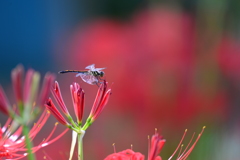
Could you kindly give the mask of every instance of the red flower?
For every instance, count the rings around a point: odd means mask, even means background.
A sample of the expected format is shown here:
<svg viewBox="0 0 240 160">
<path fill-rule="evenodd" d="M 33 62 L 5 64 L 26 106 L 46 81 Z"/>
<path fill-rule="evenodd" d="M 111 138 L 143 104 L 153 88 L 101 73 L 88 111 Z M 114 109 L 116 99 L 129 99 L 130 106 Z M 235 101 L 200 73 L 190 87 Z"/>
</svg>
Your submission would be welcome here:
<svg viewBox="0 0 240 160">
<path fill-rule="evenodd" d="M 34 118 L 33 116 L 40 110 L 34 110 L 34 107 L 37 106 L 41 107 L 45 104 L 44 103 L 49 95 L 50 87 L 55 77 L 53 74 L 46 73 L 40 94 L 38 94 L 39 84 L 40 78 L 40 74 L 32 69 L 29 69 L 26 74 L 24 82 L 23 83 L 24 71 L 23 66 L 19 65 L 11 72 L 13 90 L 15 95 L 16 102 L 16 113 L 11 107 L 11 105 L 8 100 L 1 86 L 0 87 L 0 110 L 5 114 L 9 115 L 13 118 L 18 119 L 23 123 L 27 123 Z M 34 114 L 31 114 L 32 111 Z"/>
<path fill-rule="evenodd" d="M 165 143 L 166 142 L 165 139 L 156 132 L 152 137 L 150 144 L 150 147 L 148 153 L 148 160 L 161 160 L 163 159 L 159 156 L 158 156 L 163 147 L 163 146 Z M 182 143 L 187 132 L 187 130 L 185 130 L 184 134 L 179 144 L 174 152 L 170 157 L 168 160 L 171 160 L 175 155 L 178 150 L 179 150 L 180 146 L 181 146 L 180 152 L 177 157 L 177 160 L 184 160 L 189 156 L 196 144 L 200 138 L 205 128 L 204 126 L 201 132 L 198 136 L 196 140 L 194 141 L 192 145 L 191 144 L 191 143 L 194 137 L 194 133 L 190 141 L 186 147 L 184 151 L 182 151 L 182 147 L 183 147 Z M 128 149 L 121 152 L 115 153 L 114 153 L 105 158 L 104 160 L 144 160 L 144 155 L 143 155 L 140 153 L 132 151 L 134 150 Z"/>
<path fill-rule="evenodd" d="M 240 49 L 239 44 L 240 42 L 233 39 L 229 37 L 224 37 L 221 41 L 221 42 L 218 48 L 219 51 L 217 56 L 218 64 L 223 73 L 224 74 L 232 81 L 237 85 L 239 81 L 240 77 L 239 71 L 240 67 Z"/>
<path fill-rule="evenodd" d="M 93 105 L 92 109 L 85 125 L 82 128 L 82 120 L 84 108 L 84 91 L 77 82 L 73 83 L 73 85 L 70 85 L 70 90 L 71 92 L 75 115 L 77 118 L 77 123 L 75 123 L 70 115 L 61 95 L 61 93 L 59 85 L 57 81 L 55 83 L 55 87 L 52 91 L 52 93 L 57 102 L 61 109 L 64 114 L 70 122 L 70 124 L 59 111 L 54 104 L 50 98 L 48 100 L 45 105 L 51 112 L 60 123 L 68 127 L 77 132 L 81 130 L 86 130 L 98 117 L 106 105 L 110 97 L 111 93 L 111 89 L 107 89 L 107 82 L 105 81 L 101 84 L 98 90 L 96 98 Z"/>
<path fill-rule="evenodd" d="M 128 150 L 125 150 L 121 152 L 115 153 L 110 155 L 106 158 L 104 159 L 107 160 L 144 160 L 144 155 L 142 155 L 142 154 L 138 152 L 134 152 L 134 151 L 130 149 L 126 149 Z"/>
<path fill-rule="evenodd" d="M 91 111 L 90 114 L 90 116 L 92 120 L 93 121 L 97 119 L 99 115 L 102 111 L 107 103 L 110 97 L 111 93 L 111 89 L 107 90 L 107 83 L 105 80 L 101 86 L 100 86 L 95 100 Z"/>
<path fill-rule="evenodd" d="M 72 100 L 74 108 L 75 114 L 76 115 L 78 124 L 82 125 L 81 124 L 83 115 L 84 107 L 84 92 L 82 88 L 79 87 L 81 86 L 77 83 L 74 83 L 74 85 L 71 85 L 70 88 L 72 96 Z"/>
<path fill-rule="evenodd" d="M 71 92 L 75 115 L 77 118 L 77 123 L 75 122 L 69 113 L 61 95 L 60 87 L 59 86 L 57 80 L 55 83 L 55 87 L 52 91 L 53 95 L 65 116 L 67 117 L 68 121 L 66 120 L 53 103 L 51 99 L 49 98 L 45 105 L 47 109 L 51 111 L 51 112 L 59 122 L 71 129 L 72 129 L 73 133 L 72 134 L 72 142 L 71 146 L 69 159 L 71 160 L 73 155 L 74 150 L 76 143 L 76 139 L 78 139 L 78 155 L 79 159 L 83 159 L 82 145 L 82 141 L 83 137 L 85 134 L 85 130 L 95 121 L 102 111 L 107 103 L 109 99 L 111 93 L 111 89 L 107 89 L 107 82 L 105 81 L 101 84 L 98 90 L 96 98 L 89 116 L 86 121 L 86 122 L 82 127 L 82 121 L 84 106 L 84 95 L 85 95 L 83 90 L 77 82 L 73 83 L 73 85 L 70 85 L 70 90 Z"/>
<path fill-rule="evenodd" d="M 40 74 L 32 69 L 29 69 L 26 74 L 24 81 L 23 79 L 24 75 L 24 71 L 23 66 L 19 65 L 11 72 L 13 90 L 15 95 L 16 102 L 13 108 L 7 98 L 1 86 L 0 87 L 0 109 L 2 112 L 10 117 L 6 124 L 5 124 L 3 128 L 0 128 L 0 158 L 12 158 L 19 159 L 26 156 L 33 157 L 32 154 L 41 148 L 48 145 L 52 143 L 61 137 L 69 129 L 67 129 L 62 133 L 58 136 L 51 140 L 50 139 L 56 128 L 57 124 L 55 126 L 49 136 L 38 145 L 33 148 L 31 142 L 34 139 L 46 122 L 50 114 L 47 110 L 44 111 L 36 124 L 31 128 L 33 129 L 28 129 L 28 125 L 35 119 L 41 108 L 49 95 L 50 87 L 54 79 L 54 74 L 46 74 L 42 88 L 40 92 L 38 92 L 40 87 Z M 23 136 L 19 136 L 23 134 Z"/>
<path fill-rule="evenodd" d="M 50 98 L 49 98 L 46 104 L 45 105 L 48 109 L 48 110 L 52 111 L 51 112 L 58 121 L 62 124 L 68 126 L 70 125 L 66 120 L 61 114 L 56 107 Z"/>
<path fill-rule="evenodd" d="M 152 137 L 151 141 L 149 154 L 148 156 L 148 160 L 161 160 L 161 156 L 160 158 L 158 155 L 162 149 L 164 144 L 165 144 L 166 140 L 165 142 L 165 139 L 156 132 Z"/>
<path fill-rule="evenodd" d="M 9 159 L 10 158 L 19 159 L 24 157 L 27 156 L 27 150 L 25 142 L 25 136 L 21 136 L 22 132 L 22 127 L 16 128 L 18 127 L 17 123 L 10 118 L 9 118 L 3 127 L 0 128 L 0 159 L 5 158 Z M 50 114 L 46 109 L 42 114 L 38 121 L 34 125 L 31 129 L 28 135 L 31 141 L 33 140 L 45 124 L 50 115 Z M 36 152 L 37 151 L 43 147 L 47 146 L 52 143 L 59 139 L 61 137 L 66 133 L 68 129 L 67 129 L 61 133 L 61 134 L 56 137 L 52 139 L 51 138 L 56 129 L 57 125 L 57 122 L 47 138 L 44 139 L 41 143 L 36 146 L 35 145 L 32 149 L 32 153 Z"/>
</svg>

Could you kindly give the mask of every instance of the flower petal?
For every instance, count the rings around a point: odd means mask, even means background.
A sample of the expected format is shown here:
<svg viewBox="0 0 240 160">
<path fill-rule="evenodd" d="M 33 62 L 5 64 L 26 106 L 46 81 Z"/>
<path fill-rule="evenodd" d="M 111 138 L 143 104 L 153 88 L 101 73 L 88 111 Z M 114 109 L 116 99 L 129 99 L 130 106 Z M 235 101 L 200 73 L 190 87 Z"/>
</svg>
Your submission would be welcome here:
<svg viewBox="0 0 240 160">
<path fill-rule="evenodd" d="M 49 98 L 46 104 L 45 103 L 45 107 L 47 107 L 58 121 L 62 124 L 68 126 L 69 126 L 69 124 L 58 110 L 54 104 L 53 103 L 51 99 Z"/>
</svg>

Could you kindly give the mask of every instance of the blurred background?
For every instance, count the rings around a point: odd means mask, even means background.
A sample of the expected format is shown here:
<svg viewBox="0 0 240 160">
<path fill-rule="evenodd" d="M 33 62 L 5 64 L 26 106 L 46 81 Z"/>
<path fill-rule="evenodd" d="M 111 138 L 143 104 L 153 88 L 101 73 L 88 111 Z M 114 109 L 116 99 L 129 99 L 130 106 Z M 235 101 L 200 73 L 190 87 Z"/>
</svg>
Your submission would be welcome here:
<svg viewBox="0 0 240 160">
<path fill-rule="evenodd" d="M 14 102 L 13 91 L 11 85 L 10 72 L 18 64 L 23 64 L 25 68 L 32 68 L 38 71 L 43 75 L 49 71 L 56 74 L 66 104 L 73 115 L 73 111 L 69 87 L 72 82 L 78 81 L 85 91 L 86 97 L 84 119 L 88 116 L 98 88 L 87 84 L 73 74 L 57 75 L 58 71 L 68 69 L 80 70 L 91 64 L 95 64 L 97 68 L 107 67 L 105 71 L 105 77 L 113 91 L 110 101 L 100 116 L 87 131 L 84 140 L 84 157 L 88 160 L 102 160 L 114 151 L 111 144 L 115 143 L 117 152 L 126 149 L 133 145 L 133 150 L 147 155 L 147 136 L 153 134 L 156 127 L 167 141 L 161 153 L 162 159 L 167 159 L 173 152 L 177 146 L 185 129 L 188 128 L 187 141 L 191 138 L 193 132 L 199 133 L 202 127 L 206 125 L 206 129 L 198 144 L 188 159 L 197 160 L 235 160 L 240 159 L 240 54 L 240 0 L 130 0 L 70 0 L 34 1 L 0 0 L 0 69 L 1 67 L 0 81 L 13 105 Z M 38 159 L 42 159 L 46 155 L 52 159 L 67 159 L 71 141 L 71 131 L 53 144 L 37 152 Z M 37 137 L 35 145 L 49 134 L 56 120 L 52 115 L 47 124 Z M 2 113 L 0 119 L 2 125 L 7 118 Z M 59 125 L 58 134 L 66 128 Z"/>
</svg>

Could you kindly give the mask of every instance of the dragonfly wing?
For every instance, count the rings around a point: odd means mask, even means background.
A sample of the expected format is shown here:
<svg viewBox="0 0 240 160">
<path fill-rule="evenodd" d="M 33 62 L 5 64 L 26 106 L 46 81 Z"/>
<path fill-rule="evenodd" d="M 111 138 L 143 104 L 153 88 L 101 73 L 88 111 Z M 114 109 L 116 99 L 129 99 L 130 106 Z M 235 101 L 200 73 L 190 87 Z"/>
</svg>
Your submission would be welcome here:
<svg viewBox="0 0 240 160">
<path fill-rule="evenodd" d="M 105 68 L 95 68 L 94 71 L 100 71 L 104 69 L 107 69 Z"/>
<path fill-rule="evenodd" d="M 93 71 L 95 68 L 95 64 L 92 64 L 88 66 L 84 69 L 88 69 Z"/>
<path fill-rule="evenodd" d="M 95 68 L 95 64 L 93 64 L 88 66 L 84 69 L 89 69 L 91 71 L 100 71 L 106 68 Z"/>
<path fill-rule="evenodd" d="M 76 77 L 80 76 L 84 82 L 88 83 L 89 84 L 94 85 L 98 83 L 98 79 L 94 76 L 90 74 L 88 74 L 80 73 L 76 75 Z"/>
</svg>

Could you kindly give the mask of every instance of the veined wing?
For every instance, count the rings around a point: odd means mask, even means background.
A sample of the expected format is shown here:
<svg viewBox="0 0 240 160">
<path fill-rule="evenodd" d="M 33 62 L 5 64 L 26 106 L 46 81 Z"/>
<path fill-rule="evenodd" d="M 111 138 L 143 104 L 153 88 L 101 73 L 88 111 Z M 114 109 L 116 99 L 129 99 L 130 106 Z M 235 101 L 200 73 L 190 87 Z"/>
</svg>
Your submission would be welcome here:
<svg viewBox="0 0 240 160">
<path fill-rule="evenodd" d="M 84 82 L 85 82 L 92 85 L 98 84 L 99 80 L 98 82 L 97 76 L 96 78 L 94 75 L 86 73 L 78 73 L 76 76 L 76 77 L 80 76 Z"/>
<path fill-rule="evenodd" d="M 88 66 L 84 69 L 88 69 L 92 71 L 95 69 L 95 64 L 92 64 Z"/>
<path fill-rule="evenodd" d="M 105 68 L 95 68 L 94 71 L 100 71 L 104 69 L 107 69 Z"/>
<path fill-rule="evenodd" d="M 95 64 L 92 64 L 88 66 L 84 69 L 89 69 L 91 71 L 100 71 L 106 68 L 95 68 Z"/>
</svg>

